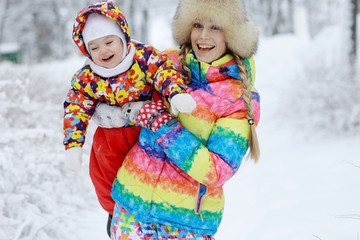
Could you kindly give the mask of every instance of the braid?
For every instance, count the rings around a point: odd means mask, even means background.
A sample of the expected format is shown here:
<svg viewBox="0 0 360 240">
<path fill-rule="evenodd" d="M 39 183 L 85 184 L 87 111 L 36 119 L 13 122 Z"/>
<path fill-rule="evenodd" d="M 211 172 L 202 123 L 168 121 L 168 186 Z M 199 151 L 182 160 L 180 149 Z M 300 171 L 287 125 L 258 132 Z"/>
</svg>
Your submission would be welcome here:
<svg viewBox="0 0 360 240">
<path fill-rule="evenodd" d="M 247 118 L 249 122 L 250 126 L 250 133 L 249 140 L 250 154 L 249 156 L 256 162 L 258 161 L 260 154 L 259 144 L 258 141 L 256 132 L 255 127 L 253 123 L 254 122 L 254 118 L 252 100 L 252 93 L 251 91 L 252 87 L 250 83 L 250 80 L 249 73 L 243 59 L 238 56 L 237 54 L 233 54 L 234 57 L 237 63 L 238 67 L 240 71 L 240 75 L 242 79 L 243 94 L 243 98 L 244 98 L 247 111 Z"/>
<path fill-rule="evenodd" d="M 186 56 L 189 52 L 191 49 L 191 45 L 189 44 L 185 44 L 181 46 L 179 54 L 178 61 L 183 72 L 184 77 L 183 79 L 185 83 L 185 84 L 189 84 L 191 80 L 191 71 L 187 65 L 186 60 Z"/>
</svg>

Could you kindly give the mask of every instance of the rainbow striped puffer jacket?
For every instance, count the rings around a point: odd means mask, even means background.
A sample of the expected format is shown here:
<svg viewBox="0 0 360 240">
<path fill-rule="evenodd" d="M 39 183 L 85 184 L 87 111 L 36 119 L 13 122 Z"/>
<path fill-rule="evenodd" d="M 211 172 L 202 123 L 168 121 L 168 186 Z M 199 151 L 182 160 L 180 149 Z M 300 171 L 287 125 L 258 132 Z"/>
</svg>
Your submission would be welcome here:
<svg viewBox="0 0 360 240">
<path fill-rule="evenodd" d="M 64 104 L 65 111 L 64 120 L 64 138 L 63 142 L 66 149 L 76 146 L 82 146 L 85 140 L 85 135 L 89 120 L 93 114 L 95 109 L 96 103 L 100 101 L 112 105 L 122 105 L 127 102 L 131 101 L 144 100 L 150 99 L 153 89 L 157 90 L 169 102 L 172 97 L 177 94 L 186 92 L 186 85 L 184 84 L 180 74 L 176 69 L 171 59 L 151 46 L 133 42 L 130 37 L 129 29 L 125 18 L 118 8 L 111 2 L 103 2 L 90 5 L 79 12 L 74 25 L 73 34 L 73 39 L 76 44 L 82 53 L 90 59 L 91 57 L 86 50 L 82 36 L 82 31 L 85 25 L 87 17 L 91 13 L 97 13 L 102 14 L 116 21 L 124 32 L 128 47 L 128 53 L 133 46 L 135 49 L 134 61 L 131 67 L 126 71 L 116 76 L 107 78 L 101 77 L 93 72 L 88 63 L 76 72 L 71 81 L 71 86 Z"/>
<path fill-rule="evenodd" d="M 165 124 L 155 133 L 143 128 L 140 134 L 139 140 L 126 157 L 122 166 L 119 170 L 112 189 L 112 198 L 142 222 L 156 222 L 207 235 L 215 234 L 222 218 L 224 203 L 223 184 L 237 172 L 248 149 L 248 137 L 250 128 L 247 119 L 240 74 L 235 61 L 231 55 L 227 55 L 216 61 L 210 65 L 196 60 L 192 51 L 187 56 L 186 60 L 192 72 L 192 80 L 189 85 L 191 94 L 197 103 L 196 109 L 190 114 L 178 114 L 179 122 L 169 126 Z M 252 87 L 255 123 L 259 122 L 259 93 Z M 255 70 L 253 58 L 245 59 L 253 87 Z M 167 54 L 171 55 L 176 60 L 177 52 L 168 50 Z"/>
</svg>

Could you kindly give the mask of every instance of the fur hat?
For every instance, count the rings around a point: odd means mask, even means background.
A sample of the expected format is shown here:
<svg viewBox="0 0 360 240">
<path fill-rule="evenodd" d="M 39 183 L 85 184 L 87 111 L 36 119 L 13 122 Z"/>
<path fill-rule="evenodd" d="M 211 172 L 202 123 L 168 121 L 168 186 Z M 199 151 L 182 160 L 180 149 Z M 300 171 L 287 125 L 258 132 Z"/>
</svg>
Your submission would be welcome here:
<svg viewBox="0 0 360 240">
<path fill-rule="evenodd" d="M 258 32 L 254 23 L 246 14 L 242 0 L 181 0 L 178 6 L 173 20 L 172 29 L 174 39 L 180 46 L 191 41 L 190 37 L 193 23 L 195 19 L 204 20 L 209 20 L 217 26 L 222 28 L 224 30 L 227 47 L 236 54 L 244 58 L 250 56 L 256 52 L 258 43 Z"/>
</svg>

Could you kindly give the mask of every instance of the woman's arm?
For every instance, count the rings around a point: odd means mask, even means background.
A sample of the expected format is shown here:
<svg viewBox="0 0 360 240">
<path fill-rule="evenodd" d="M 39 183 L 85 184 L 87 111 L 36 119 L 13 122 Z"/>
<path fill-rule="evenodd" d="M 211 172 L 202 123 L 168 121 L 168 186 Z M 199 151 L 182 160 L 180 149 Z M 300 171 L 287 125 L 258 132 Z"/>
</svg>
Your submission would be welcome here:
<svg viewBox="0 0 360 240">
<path fill-rule="evenodd" d="M 156 132 L 157 142 L 160 147 L 166 153 L 168 161 L 177 166 L 197 181 L 209 187 L 215 187 L 223 185 L 226 181 L 236 173 L 248 149 L 248 139 L 250 127 L 245 115 L 243 111 L 236 111 L 227 116 L 220 118 L 213 122 L 208 123 L 211 130 L 209 137 L 207 141 L 202 140 L 196 137 L 179 123 L 169 126 L 165 124 Z M 254 120 L 258 123 L 258 117 Z"/>
</svg>

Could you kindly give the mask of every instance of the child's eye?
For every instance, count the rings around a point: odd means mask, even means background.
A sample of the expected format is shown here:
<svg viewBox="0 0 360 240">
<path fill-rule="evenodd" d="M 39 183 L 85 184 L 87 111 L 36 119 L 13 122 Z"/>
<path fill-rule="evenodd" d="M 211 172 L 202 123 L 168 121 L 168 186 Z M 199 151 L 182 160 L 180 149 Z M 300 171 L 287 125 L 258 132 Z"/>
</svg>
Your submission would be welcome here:
<svg viewBox="0 0 360 240">
<path fill-rule="evenodd" d="M 107 45 L 109 45 L 113 43 L 112 39 L 111 41 L 106 42 Z"/>
<path fill-rule="evenodd" d="M 97 47 L 93 47 L 95 48 L 91 48 L 91 51 L 94 51 L 98 49 Z"/>
<path fill-rule="evenodd" d="M 193 26 L 195 28 L 201 28 L 201 24 L 199 23 L 194 23 Z"/>
</svg>

